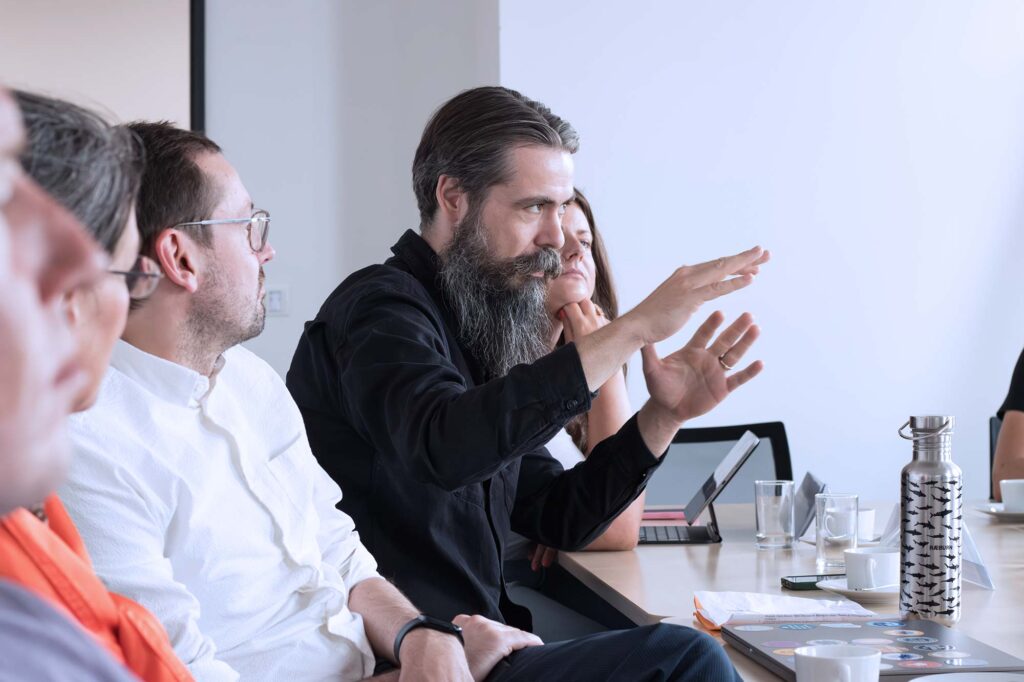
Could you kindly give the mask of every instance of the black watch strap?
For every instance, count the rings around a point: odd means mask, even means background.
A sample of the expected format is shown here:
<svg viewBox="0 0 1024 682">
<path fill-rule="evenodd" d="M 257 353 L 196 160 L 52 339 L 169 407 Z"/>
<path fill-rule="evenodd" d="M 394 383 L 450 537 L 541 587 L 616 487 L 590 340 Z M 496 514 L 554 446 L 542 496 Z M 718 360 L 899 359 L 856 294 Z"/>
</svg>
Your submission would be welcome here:
<svg viewBox="0 0 1024 682">
<path fill-rule="evenodd" d="M 396 636 L 393 649 L 394 658 L 396 663 L 400 662 L 400 650 L 403 640 L 408 633 L 417 628 L 426 628 L 453 635 L 458 638 L 460 644 L 464 644 L 464 641 L 461 627 L 453 623 L 429 616 L 425 615 L 419 615 L 406 623 L 401 627 Z"/>
</svg>

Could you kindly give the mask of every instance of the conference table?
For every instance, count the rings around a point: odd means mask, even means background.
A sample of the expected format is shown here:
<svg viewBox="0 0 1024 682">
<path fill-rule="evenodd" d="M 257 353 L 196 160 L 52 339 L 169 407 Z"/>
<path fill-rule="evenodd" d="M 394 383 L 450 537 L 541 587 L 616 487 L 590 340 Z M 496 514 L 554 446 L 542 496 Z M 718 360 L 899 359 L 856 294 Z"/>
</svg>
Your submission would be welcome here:
<svg viewBox="0 0 1024 682">
<path fill-rule="evenodd" d="M 714 506 L 723 542 L 709 545 L 641 545 L 633 551 L 562 553 L 558 559 L 562 567 L 608 604 L 638 625 L 657 623 L 667 617 L 691 617 L 693 627 L 701 628 L 693 618 L 695 590 L 754 592 L 836 599 L 835 595 L 817 590 L 795 592 L 781 589 L 781 576 L 815 574 L 815 546 L 799 541 L 790 549 L 758 550 L 754 542 L 754 504 L 727 504 Z M 964 582 L 962 618 L 956 628 L 963 633 L 1024 660 L 1024 524 L 1004 523 L 975 509 L 982 503 L 965 503 L 965 521 L 996 588 L 992 591 Z M 729 645 L 723 644 L 744 680 L 778 680 L 778 677 Z M 896 599 L 884 606 L 865 605 L 884 614 L 899 612 Z M 880 512 L 889 510 L 893 503 L 871 504 Z M 663 521 L 650 523 L 668 525 Z"/>
</svg>

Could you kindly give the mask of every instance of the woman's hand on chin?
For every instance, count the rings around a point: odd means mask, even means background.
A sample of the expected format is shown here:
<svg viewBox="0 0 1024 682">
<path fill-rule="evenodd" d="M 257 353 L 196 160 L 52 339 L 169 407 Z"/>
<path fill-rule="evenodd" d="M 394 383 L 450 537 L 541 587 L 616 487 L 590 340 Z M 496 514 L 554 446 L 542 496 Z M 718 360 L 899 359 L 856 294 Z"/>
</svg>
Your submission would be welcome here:
<svg viewBox="0 0 1024 682">
<path fill-rule="evenodd" d="M 566 343 L 574 341 L 593 332 L 609 323 L 600 307 L 587 298 L 579 302 L 569 303 L 560 310 L 558 316 L 564 327 L 564 335 Z"/>
</svg>

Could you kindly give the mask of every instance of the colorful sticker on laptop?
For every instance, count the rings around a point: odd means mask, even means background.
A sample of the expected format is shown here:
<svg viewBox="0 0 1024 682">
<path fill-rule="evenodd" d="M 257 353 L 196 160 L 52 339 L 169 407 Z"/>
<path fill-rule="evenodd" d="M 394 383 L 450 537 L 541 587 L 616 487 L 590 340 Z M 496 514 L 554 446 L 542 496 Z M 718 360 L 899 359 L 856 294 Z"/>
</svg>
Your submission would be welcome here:
<svg viewBox="0 0 1024 682">
<path fill-rule="evenodd" d="M 913 647 L 914 650 L 927 652 L 946 651 L 953 650 L 956 648 L 952 645 L 944 644 L 921 644 Z"/>
<path fill-rule="evenodd" d="M 889 630 L 885 632 L 885 634 L 898 637 L 915 637 L 924 635 L 924 631 L 916 630 L 897 629 L 895 630 Z"/>
<path fill-rule="evenodd" d="M 933 669 L 942 667 L 942 664 L 938 662 L 926 660 L 915 660 L 913 661 L 906 661 L 898 663 L 897 665 L 902 668 L 915 669 Z"/>
<path fill-rule="evenodd" d="M 780 648 L 778 649 L 774 649 L 772 653 L 777 656 L 782 657 L 790 657 L 795 656 L 794 648 Z"/>
<path fill-rule="evenodd" d="M 810 640 L 806 642 L 807 645 L 812 646 L 837 645 L 843 645 L 847 644 L 847 640 L 829 639 L 819 639 L 815 640 Z"/>
<path fill-rule="evenodd" d="M 756 632 L 769 631 L 773 629 L 773 626 L 761 625 L 742 625 L 731 628 L 736 631 L 751 632 Z"/>
<path fill-rule="evenodd" d="M 779 625 L 780 629 L 789 630 L 809 630 L 814 629 L 814 626 L 808 624 L 798 623 L 790 623 L 788 624 Z"/>
<path fill-rule="evenodd" d="M 924 657 L 920 654 L 905 652 L 903 653 L 897 653 L 883 654 L 882 658 L 887 660 L 902 661 L 910 661 L 919 660 Z"/>
<path fill-rule="evenodd" d="M 883 654 L 894 653 L 898 653 L 907 651 L 906 647 L 885 645 L 875 647 Z"/>
<path fill-rule="evenodd" d="M 909 637 L 902 637 L 897 640 L 900 642 L 910 644 L 933 644 L 939 642 L 938 638 L 922 636 L 911 636 Z"/>
<path fill-rule="evenodd" d="M 883 628 L 898 628 L 904 625 L 904 622 L 900 621 L 872 621 L 867 623 L 869 626 Z"/>
</svg>

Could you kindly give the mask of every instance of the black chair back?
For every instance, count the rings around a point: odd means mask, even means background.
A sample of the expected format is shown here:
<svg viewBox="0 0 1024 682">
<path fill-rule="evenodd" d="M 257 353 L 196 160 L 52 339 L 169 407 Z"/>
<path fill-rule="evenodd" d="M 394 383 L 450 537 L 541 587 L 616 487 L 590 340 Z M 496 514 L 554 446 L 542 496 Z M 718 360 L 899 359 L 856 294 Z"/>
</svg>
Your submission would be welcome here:
<svg viewBox="0 0 1024 682">
<path fill-rule="evenodd" d="M 685 505 L 736 441 L 749 429 L 763 441 L 718 498 L 718 502 L 753 502 L 753 480 L 773 478 L 783 480 L 792 480 L 792 468 L 786 431 L 782 421 L 717 427 L 685 428 L 678 432 L 664 462 L 648 483 L 646 505 Z"/>
<path fill-rule="evenodd" d="M 990 490 L 989 499 L 994 499 L 994 491 L 992 479 L 994 460 L 998 438 L 1002 423 L 1002 421 L 997 415 L 989 418 L 990 463 L 989 474 L 989 486 Z"/>
</svg>

